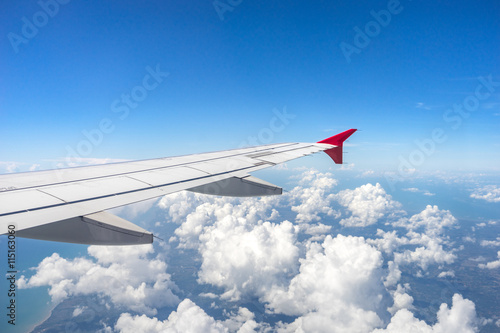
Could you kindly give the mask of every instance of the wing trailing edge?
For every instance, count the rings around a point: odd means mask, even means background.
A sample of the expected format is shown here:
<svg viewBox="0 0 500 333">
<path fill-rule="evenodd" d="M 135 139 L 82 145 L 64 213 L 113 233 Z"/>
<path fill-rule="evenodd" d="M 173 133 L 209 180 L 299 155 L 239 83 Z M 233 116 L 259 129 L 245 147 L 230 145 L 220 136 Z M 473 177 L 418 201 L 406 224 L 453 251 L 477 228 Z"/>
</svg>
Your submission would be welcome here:
<svg viewBox="0 0 500 333">
<path fill-rule="evenodd" d="M 105 211 L 96 213 L 72 218 L 22 230 L 16 232 L 16 236 L 27 238 L 72 243 L 94 245 L 129 245 L 148 244 L 153 242 L 153 235 L 149 232 L 130 222 L 117 216 Z"/>
<path fill-rule="evenodd" d="M 283 191 L 282 188 L 255 177 L 249 175 L 244 177 L 233 177 L 219 181 L 195 187 L 188 189 L 189 191 L 206 194 L 226 196 L 243 197 L 262 196 L 281 195 Z"/>
</svg>

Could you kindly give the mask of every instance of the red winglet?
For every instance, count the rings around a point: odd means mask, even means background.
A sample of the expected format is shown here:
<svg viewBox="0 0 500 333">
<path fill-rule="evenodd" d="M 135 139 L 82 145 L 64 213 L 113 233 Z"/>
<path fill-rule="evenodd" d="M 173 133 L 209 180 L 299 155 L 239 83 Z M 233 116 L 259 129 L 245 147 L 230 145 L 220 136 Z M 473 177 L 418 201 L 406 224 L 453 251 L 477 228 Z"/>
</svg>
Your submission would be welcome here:
<svg viewBox="0 0 500 333">
<path fill-rule="evenodd" d="M 357 129 L 350 129 L 348 130 L 318 142 L 316 143 L 323 143 L 338 146 L 327 150 L 324 151 L 334 160 L 335 164 L 342 164 L 343 160 L 343 142 L 353 134 Z"/>
</svg>

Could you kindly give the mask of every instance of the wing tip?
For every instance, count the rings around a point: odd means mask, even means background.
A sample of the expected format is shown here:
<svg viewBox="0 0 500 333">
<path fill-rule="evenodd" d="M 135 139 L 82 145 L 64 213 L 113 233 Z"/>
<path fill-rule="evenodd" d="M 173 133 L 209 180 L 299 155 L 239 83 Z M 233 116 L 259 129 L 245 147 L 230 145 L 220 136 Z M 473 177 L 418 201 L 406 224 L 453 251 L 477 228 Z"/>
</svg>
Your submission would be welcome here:
<svg viewBox="0 0 500 333">
<path fill-rule="evenodd" d="M 325 153 L 331 157 L 333 161 L 337 164 L 343 164 L 343 142 L 353 134 L 358 129 L 350 129 L 323 140 L 316 143 L 330 144 L 336 147 L 325 150 Z"/>
<path fill-rule="evenodd" d="M 341 146 L 346 139 L 350 137 L 353 133 L 357 131 L 357 129 L 350 129 L 325 139 L 317 142 L 318 143 L 322 143 L 329 144 L 337 146 Z"/>
</svg>

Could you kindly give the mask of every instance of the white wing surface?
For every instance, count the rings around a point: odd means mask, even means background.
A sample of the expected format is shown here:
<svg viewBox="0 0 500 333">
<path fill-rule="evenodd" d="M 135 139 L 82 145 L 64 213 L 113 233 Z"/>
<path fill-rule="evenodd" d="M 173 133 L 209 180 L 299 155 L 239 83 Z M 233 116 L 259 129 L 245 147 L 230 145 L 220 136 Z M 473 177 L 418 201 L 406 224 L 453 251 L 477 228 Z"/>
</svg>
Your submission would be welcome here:
<svg viewBox="0 0 500 333">
<path fill-rule="evenodd" d="M 0 224 L 3 234 L 7 233 L 9 226 L 15 226 L 16 236 L 46 240 L 86 244 L 109 245 L 127 245 L 151 243 L 154 237 L 151 233 L 123 219 L 109 213 L 105 210 L 183 190 L 189 190 L 201 193 L 231 196 L 257 196 L 282 194 L 281 188 L 251 176 L 251 172 L 324 150 L 337 163 L 342 163 L 342 143 L 356 130 L 352 129 L 316 143 L 286 143 L 192 155 L 53 170 L 0 175 Z"/>
</svg>

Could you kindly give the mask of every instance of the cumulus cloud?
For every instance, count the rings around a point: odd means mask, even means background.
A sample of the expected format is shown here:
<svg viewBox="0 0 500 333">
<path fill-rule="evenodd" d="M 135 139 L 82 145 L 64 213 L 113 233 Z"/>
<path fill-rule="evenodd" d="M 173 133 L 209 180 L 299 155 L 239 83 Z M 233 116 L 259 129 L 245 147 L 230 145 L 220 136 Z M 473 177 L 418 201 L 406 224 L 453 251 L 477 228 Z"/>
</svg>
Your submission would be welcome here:
<svg viewBox="0 0 500 333">
<path fill-rule="evenodd" d="M 222 219 L 227 216 L 232 216 L 238 218 L 243 218 L 250 223 L 255 223 L 261 220 L 275 220 L 279 215 L 276 209 L 281 199 L 280 197 L 247 198 L 243 199 L 230 197 L 223 197 L 211 196 L 189 192 L 180 192 L 164 196 L 158 203 L 158 207 L 166 211 L 167 217 L 167 221 L 176 223 L 181 225 L 174 231 L 180 247 L 197 249 L 200 243 L 199 238 L 205 228 L 212 225 L 218 220 Z"/>
<path fill-rule="evenodd" d="M 455 277 L 455 275 L 454 271 L 442 271 L 444 272 L 440 272 L 438 275 L 439 278 L 451 277 Z"/>
<path fill-rule="evenodd" d="M 412 216 L 408 219 L 402 219 L 394 223 L 395 226 L 401 226 L 413 231 L 423 229 L 427 235 L 431 236 L 435 236 L 440 235 L 445 227 L 449 227 L 456 224 L 457 220 L 448 210 L 441 210 L 436 206 L 427 205 L 425 209 L 421 212 Z"/>
<path fill-rule="evenodd" d="M 394 257 L 394 261 L 398 264 L 407 264 L 414 263 L 426 270 L 430 264 L 452 264 L 456 258 L 453 249 L 449 249 L 448 241 L 443 235 L 445 229 L 455 226 L 457 222 L 456 218 L 447 210 L 441 210 L 436 206 L 427 205 L 423 211 L 408 218 L 402 218 L 392 223 L 393 226 L 406 228 L 407 231 L 404 237 L 399 237 L 397 230 L 386 232 L 378 230 L 377 236 L 382 237 L 368 241 L 388 254 L 393 253 Z M 414 248 L 407 248 L 402 252 L 396 252 L 398 247 L 402 245 L 410 245 Z"/>
<path fill-rule="evenodd" d="M 207 332 L 211 333 L 222 332 L 227 332 L 227 330 L 221 323 L 216 321 L 190 300 L 185 298 L 178 306 L 177 311 L 173 311 L 165 321 L 161 321 L 156 318 L 150 318 L 145 315 L 137 316 L 133 316 L 128 313 L 122 314 L 115 325 L 115 331 L 123 333 L 131 333 L 142 332 L 146 333 L 163 332 L 181 333 L 188 332 Z"/>
<path fill-rule="evenodd" d="M 486 263 L 487 264 L 479 264 L 478 267 L 484 269 L 495 269 L 500 267 L 500 251 L 498 251 L 497 256 L 498 256 L 498 260 Z"/>
<path fill-rule="evenodd" d="M 300 176 L 300 185 L 291 190 L 287 195 L 287 197 L 293 204 L 291 210 L 297 213 L 296 222 L 305 222 L 320 221 L 320 214 L 324 214 L 328 216 L 339 217 L 339 213 L 331 207 L 334 196 L 332 194 L 328 194 L 333 187 L 337 185 L 337 180 L 333 179 L 331 173 L 321 173 L 314 169 L 303 172 Z"/>
<path fill-rule="evenodd" d="M 403 253 L 394 253 L 394 261 L 399 264 L 404 264 L 415 263 L 424 270 L 426 270 L 430 264 L 452 264 L 456 258 L 456 255 L 444 249 L 442 244 L 439 244 L 439 240 L 430 238 L 424 234 L 422 237 L 425 246 L 418 247 L 414 250 L 405 250 Z"/>
<path fill-rule="evenodd" d="M 208 315 L 198 306 L 189 299 L 184 299 L 178 306 L 177 310 L 172 312 L 167 319 L 163 321 L 143 315 L 137 315 L 133 316 L 128 313 L 121 314 L 114 327 L 115 332 L 126 333 L 134 333 L 138 332 L 151 333 L 161 332 L 182 333 L 188 332 L 193 333 L 225 333 L 230 332 L 247 333 L 254 332 L 260 325 L 255 322 L 253 314 L 248 309 L 240 307 L 237 313 L 233 315 L 225 321 L 219 321 Z"/>
<path fill-rule="evenodd" d="M 276 313 L 299 316 L 292 324 L 280 324 L 277 331 L 288 332 L 366 332 L 373 328 L 382 325 L 382 321 L 377 312 L 380 307 L 385 291 L 382 284 L 382 272 L 381 268 L 383 260 L 380 252 L 365 242 L 365 238 L 339 235 L 335 237 L 327 236 L 322 244 L 314 242 L 309 243 L 305 259 L 301 259 L 300 272 L 293 278 L 288 286 L 270 290 L 266 298 L 270 310 Z"/>
<path fill-rule="evenodd" d="M 385 252 L 387 254 L 392 254 L 398 247 L 402 245 L 409 244 L 409 239 L 405 237 L 399 237 L 396 230 L 388 231 L 386 232 L 380 229 L 377 229 L 376 237 L 377 236 L 381 238 L 367 239 L 367 242 L 377 247 L 381 251 Z"/>
<path fill-rule="evenodd" d="M 496 240 L 489 241 L 487 240 L 482 240 L 480 243 L 481 246 L 484 247 L 490 247 L 488 246 L 495 247 L 500 246 L 500 237 L 497 237 Z"/>
<path fill-rule="evenodd" d="M 413 301 L 414 301 L 413 297 L 406 293 L 407 289 L 409 289 L 409 284 L 404 285 L 406 286 L 399 285 L 398 284 L 397 289 L 392 292 L 392 296 L 394 300 L 394 303 L 392 307 L 388 308 L 388 311 L 392 314 L 396 313 L 397 312 L 402 309 L 410 309 L 414 308 L 413 305 Z"/>
<path fill-rule="evenodd" d="M 388 195 L 378 182 L 375 186 L 369 183 L 370 184 L 363 185 L 353 190 L 348 189 L 341 191 L 335 195 L 336 200 L 350 212 L 351 216 L 340 221 L 340 224 L 349 227 L 363 227 L 374 224 L 380 219 L 386 215 L 393 216 L 402 212 L 400 210 L 401 205 L 396 201 L 392 200 L 392 196 Z"/>
<path fill-rule="evenodd" d="M 98 294 L 108 296 L 115 305 L 122 306 L 131 310 L 156 315 L 156 308 L 177 304 L 179 300 L 171 291 L 175 286 L 166 272 L 166 263 L 158 259 L 147 259 L 148 254 L 154 253 L 152 245 L 136 246 L 120 247 L 90 246 L 87 253 L 95 259 L 82 258 L 66 259 L 61 257 L 56 253 L 46 258 L 35 268 L 35 274 L 29 278 L 22 276 L 18 282 L 19 288 L 28 288 L 42 286 L 49 286 L 49 294 L 54 302 L 59 302 L 72 295 L 83 295 Z"/>
<path fill-rule="evenodd" d="M 393 261 L 389 261 L 388 264 L 388 273 L 384 281 L 384 285 L 387 287 L 395 286 L 397 284 L 401 277 L 401 271 L 399 268 L 398 264 Z"/>
<path fill-rule="evenodd" d="M 454 294 L 452 301 L 452 305 L 450 309 L 446 303 L 441 304 L 440 308 L 437 314 L 437 321 L 435 325 L 431 326 L 420 320 L 414 317 L 413 313 L 406 309 L 401 309 L 392 317 L 390 322 L 385 329 L 376 329 L 372 333 L 388 333 L 411 332 L 433 333 L 452 332 L 458 332 L 469 333 L 477 332 L 477 320 L 474 303 L 472 301 L 465 299 L 459 294 Z"/>
<path fill-rule="evenodd" d="M 500 202 L 500 186 L 496 185 L 487 185 L 482 187 L 481 187 L 474 190 L 470 195 L 471 198 L 486 200 L 487 202 L 496 203 Z"/>
<path fill-rule="evenodd" d="M 260 297 L 264 295 L 266 291 L 276 285 L 280 285 L 285 278 L 295 272 L 298 262 L 299 249 L 296 245 L 297 228 L 292 223 L 285 221 L 279 224 L 275 224 L 268 222 L 260 222 L 255 225 L 251 225 L 243 218 L 238 218 L 231 216 L 227 216 L 210 227 L 206 228 L 205 232 L 200 236 L 201 244 L 199 250 L 202 257 L 202 265 L 198 274 L 200 282 L 223 287 L 225 291 L 221 297 L 232 300 L 239 300 L 242 294 L 250 294 Z"/>
</svg>

